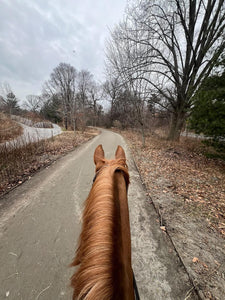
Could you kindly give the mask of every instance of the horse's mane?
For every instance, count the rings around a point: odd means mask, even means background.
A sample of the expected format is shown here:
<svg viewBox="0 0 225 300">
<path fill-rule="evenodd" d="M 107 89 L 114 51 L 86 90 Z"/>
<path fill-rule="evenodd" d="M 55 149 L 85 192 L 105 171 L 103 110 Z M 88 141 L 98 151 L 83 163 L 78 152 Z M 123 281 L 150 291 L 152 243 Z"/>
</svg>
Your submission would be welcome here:
<svg viewBox="0 0 225 300">
<path fill-rule="evenodd" d="M 117 256 L 115 249 L 115 239 L 117 239 L 118 231 L 116 227 L 121 222 L 117 220 L 119 212 L 119 205 L 114 198 L 115 188 L 115 175 L 117 171 L 122 172 L 126 183 L 126 189 L 129 183 L 129 176 L 125 160 L 123 159 L 107 160 L 103 159 L 104 165 L 98 172 L 88 197 L 85 202 L 82 229 L 75 258 L 71 265 L 79 267 L 71 279 L 71 284 L 74 289 L 74 299 L 86 299 L 90 300 L 103 299 L 113 299 L 113 284 L 115 284 L 115 279 L 113 274 L 115 274 L 115 263 Z"/>
</svg>

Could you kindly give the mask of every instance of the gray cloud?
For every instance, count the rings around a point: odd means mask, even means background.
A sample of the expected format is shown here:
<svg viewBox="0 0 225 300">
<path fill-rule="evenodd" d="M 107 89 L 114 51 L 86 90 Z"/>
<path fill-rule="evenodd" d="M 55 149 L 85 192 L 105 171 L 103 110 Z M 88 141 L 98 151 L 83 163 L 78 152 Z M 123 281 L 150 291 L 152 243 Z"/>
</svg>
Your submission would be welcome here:
<svg viewBox="0 0 225 300">
<path fill-rule="evenodd" d="M 17 96 L 22 100 L 29 94 L 40 93 L 42 84 L 49 76 L 52 70 L 61 62 L 68 62 L 78 69 L 89 69 L 95 76 L 97 80 L 102 78 L 104 55 L 104 43 L 105 39 L 109 33 L 107 28 L 111 27 L 121 19 L 126 4 L 126 0 L 100 0 L 96 1 L 90 0 L 40 0 L 36 1 L 26 0 L 0 0 L 0 7 L 0 83 L 8 82 Z"/>
</svg>

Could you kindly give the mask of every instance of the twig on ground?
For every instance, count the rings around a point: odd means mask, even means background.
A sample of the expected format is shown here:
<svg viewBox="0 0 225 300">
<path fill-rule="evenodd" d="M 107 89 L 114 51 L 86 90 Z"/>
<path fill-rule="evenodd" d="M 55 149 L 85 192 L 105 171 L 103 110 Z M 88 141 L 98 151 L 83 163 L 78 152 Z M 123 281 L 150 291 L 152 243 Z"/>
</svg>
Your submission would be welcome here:
<svg viewBox="0 0 225 300">
<path fill-rule="evenodd" d="M 186 294 L 184 300 L 190 299 L 188 298 L 191 296 L 192 292 L 195 288 L 194 285 Z"/>
<path fill-rule="evenodd" d="M 48 286 L 39 293 L 35 299 L 36 300 L 38 300 L 41 295 L 42 294 L 51 287 L 51 284 Z"/>
</svg>

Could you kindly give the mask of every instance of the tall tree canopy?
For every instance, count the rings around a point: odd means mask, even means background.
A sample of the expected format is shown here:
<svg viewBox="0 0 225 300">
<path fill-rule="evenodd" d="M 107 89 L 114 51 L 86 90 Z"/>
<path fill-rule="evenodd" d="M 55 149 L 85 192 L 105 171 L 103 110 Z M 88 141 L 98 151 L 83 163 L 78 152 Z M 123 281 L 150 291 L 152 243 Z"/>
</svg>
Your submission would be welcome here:
<svg viewBox="0 0 225 300">
<path fill-rule="evenodd" d="M 100 100 L 100 86 L 94 81 L 93 76 L 88 70 L 82 70 L 78 72 L 74 67 L 66 63 L 60 63 L 53 71 L 50 76 L 50 79 L 45 82 L 43 89 L 42 99 L 43 105 L 41 109 L 41 112 L 44 116 L 57 121 L 63 120 L 66 129 L 69 127 L 74 129 L 79 125 L 84 131 L 87 121 L 91 124 L 95 124 L 101 111 L 100 106 L 97 102 Z"/>
<path fill-rule="evenodd" d="M 191 0 L 187 1 L 173 0 L 140 0 L 134 2 L 128 10 L 125 20 L 117 26 L 112 35 L 107 48 L 107 68 L 116 76 L 120 76 L 125 83 L 143 80 L 148 83 L 148 92 L 160 96 L 155 98 L 159 104 L 170 111 L 172 116 L 169 139 L 179 139 L 180 133 L 191 107 L 193 102 L 193 98 L 201 83 L 210 73 L 220 57 L 225 47 L 225 4 L 224 0 Z"/>
</svg>

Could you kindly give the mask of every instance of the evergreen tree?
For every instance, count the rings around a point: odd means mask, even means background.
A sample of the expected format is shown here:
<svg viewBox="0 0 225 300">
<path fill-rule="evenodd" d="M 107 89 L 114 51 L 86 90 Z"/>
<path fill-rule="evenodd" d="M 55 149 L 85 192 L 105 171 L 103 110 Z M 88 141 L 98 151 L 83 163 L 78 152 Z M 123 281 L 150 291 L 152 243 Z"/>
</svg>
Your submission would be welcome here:
<svg viewBox="0 0 225 300">
<path fill-rule="evenodd" d="M 40 114 L 45 118 L 49 120 L 54 123 L 58 123 L 62 121 L 62 113 L 61 102 L 58 96 L 57 95 L 53 95 L 51 98 L 46 101 L 40 111 Z"/>
<path fill-rule="evenodd" d="M 5 102 L 5 107 L 6 111 L 10 114 L 14 114 L 18 112 L 19 110 L 19 106 L 18 101 L 14 93 L 13 92 L 9 92 L 6 97 Z"/>
<path fill-rule="evenodd" d="M 190 128 L 195 130 L 196 133 L 202 133 L 207 136 L 217 139 L 222 137 L 225 138 L 225 70 L 223 73 L 210 76 L 204 80 L 200 88 L 196 94 L 191 116 L 189 122 L 190 120 Z"/>
</svg>

